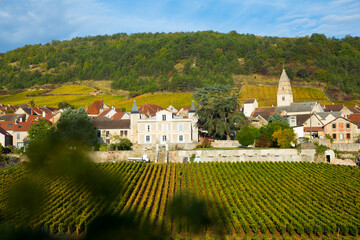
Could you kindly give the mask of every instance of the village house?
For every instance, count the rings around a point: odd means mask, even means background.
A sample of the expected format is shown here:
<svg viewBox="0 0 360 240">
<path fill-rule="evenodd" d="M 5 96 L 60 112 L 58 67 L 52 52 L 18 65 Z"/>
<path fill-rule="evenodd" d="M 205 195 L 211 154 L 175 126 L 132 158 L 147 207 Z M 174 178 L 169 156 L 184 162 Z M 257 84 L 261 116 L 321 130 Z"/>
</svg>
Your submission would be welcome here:
<svg viewBox="0 0 360 240">
<path fill-rule="evenodd" d="M 110 144 L 113 143 L 114 137 L 117 136 L 127 138 L 129 138 L 130 128 L 130 120 L 128 119 L 120 120 L 122 119 L 116 120 L 112 120 L 105 117 L 98 117 L 100 118 L 96 118 L 92 119 L 93 124 L 98 130 L 98 135 L 102 140 L 103 144 L 104 143 Z"/>
<path fill-rule="evenodd" d="M 135 100 L 131 112 L 131 130 L 130 139 L 133 143 L 142 144 L 158 144 L 163 145 L 167 144 L 188 143 L 199 142 L 197 123 L 197 118 L 195 115 L 195 106 L 193 101 L 188 115 L 181 118 L 177 116 L 168 110 L 159 108 L 148 104 L 146 107 L 148 111 L 150 106 L 154 110 L 159 110 L 151 112 L 149 111 L 144 114 L 145 109 L 143 106 L 138 109 Z"/>
<path fill-rule="evenodd" d="M 360 113 L 352 113 L 354 114 L 350 114 L 348 117 L 348 119 L 358 126 L 358 131 L 356 135 L 357 137 L 360 133 Z"/>
<path fill-rule="evenodd" d="M 360 113 L 360 112 L 357 108 L 353 107 L 348 107 L 342 104 L 332 104 L 330 105 L 323 105 L 323 108 L 325 112 L 341 112 L 343 117 L 348 118 L 349 115 L 355 113 Z"/>
<path fill-rule="evenodd" d="M 101 100 L 96 100 L 88 107 L 86 104 L 85 109 L 87 111 L 88 115 L 90 118 L 97 117 L 105 110 L 110 109 L 110 107 L 103 103 L 103 102 L 102 98 Z"/>
<path fill-rule="evenodd" d="M 13 145 L 13 136 L 4 129 L 0 127 L 0 142 L 1 146 L 6 147 L 4 146 Z"/>
<path fill-rule="evenodd" d="M 257 100 L 253 98 L 254 99 L 247 99 L 244 101 L 244 105 L 243 112 L 246 117 L 250 117 L 253 112 L 254 112 L 257 107 L 258 109 L 258 104 Z"/>
<path fill-rule="evenodd" d="M 324 125 L 324 132 L 325 134 L 329 134 L 333 139 L 333 143 L 351 143 L 355 142 L 358 130 L 358 128 L 356 124 L 347 119 L 343 117 L 340 117 Z"/>
<path fill-rule="evenodd" d="M 27 140 L 26 138 L 28 135 L 28 130 L 30 129 L 31 125 L 31 123 L 27 122 L 22 122 L 2 121 L 4 122 L 0 122 L 0 127 L 7 131 L 7 132 L 13 136 L 12 141 L 14 142 L 12 143 L 14 147 L 19 148 L 23 147 L 27 144 Z"/>
</svg>

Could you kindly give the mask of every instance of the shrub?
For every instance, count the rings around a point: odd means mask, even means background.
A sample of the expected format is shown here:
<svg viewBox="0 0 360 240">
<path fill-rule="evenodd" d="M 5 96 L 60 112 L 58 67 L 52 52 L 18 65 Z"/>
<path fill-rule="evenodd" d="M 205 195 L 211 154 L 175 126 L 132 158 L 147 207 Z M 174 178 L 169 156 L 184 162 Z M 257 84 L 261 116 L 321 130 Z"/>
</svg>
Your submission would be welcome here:
<svg viewBox="0 0 360 240">
<path fill-rule="evenodd" d="M 212 146 L 211 147 L 211 142 L 210 140 L 205 138 L 200 144 L 195 147 L 198 148 L 211 148 Z"/>
<path fill-rule="evenodd" d="M 251 128 L 251 127 L 246 126 L 240 130 L 236 135 L 236 140 L 239 141 L 240 144 L 246 146 L 254 144 L 255 139 L 256 140 L 259 130 L 255 128 Z"/>
<path fill-rule="evenodd" d="M 196 155 L 194 154 L 192 154 L 190 158 L 190 162 L 193 163 L 195 159 Z"/>
<path fill-rule="evenodd" d="M 130 150 L 133 144 L 132 143 L 128 138 L 121 138 L 119 142 L 115 145 L 117 145 L 117 149 L 120 150 Z"/>
<path fill-rule="evenodd" d="M 334 140 L 330 134 L 325 134 L 325 137 L 330 140 L 330 143 L 333 143 Z"/>
</svg>

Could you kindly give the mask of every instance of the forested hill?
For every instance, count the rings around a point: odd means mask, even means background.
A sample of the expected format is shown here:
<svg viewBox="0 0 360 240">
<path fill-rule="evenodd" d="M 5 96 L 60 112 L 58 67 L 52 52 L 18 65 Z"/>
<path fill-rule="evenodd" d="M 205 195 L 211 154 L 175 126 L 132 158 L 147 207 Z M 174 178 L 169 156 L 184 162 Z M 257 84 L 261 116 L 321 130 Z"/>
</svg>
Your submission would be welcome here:
<svg viewBox="0 0 360 240">
<path fill-rule="evenodd" d="M 126 90 L 147 92 L 161 90 L 180 91 L 191 90 L 209 83 L 233 83 L 233 75 L 259 73 L 265 75 L 280 76 L 283 61 L 290 78 L 294 80 L 315 81 L 322 81 L 331 86 L 339 87 L 347 92 L 360 92 L 360 38 L 348 36 L 342 39 L 328 38 L 320 34 L 314 34 L 309 37 L 290 38 L 268 37 L 260 37 L 232 32 L 226 34 L 208 31 L 191 33 L 156 33 L 120 34 L 80 38 L 75 38 L 68 41 L 56 41 L 43 45 L 29 45 L 0 55 L 0 85 L 8 89 L 17 89 L 50 83 L 58 83 L 77 80 L 92 79 L 96 80 L 107 79 L 113 80 L 112 87 Z"/>
</svg>

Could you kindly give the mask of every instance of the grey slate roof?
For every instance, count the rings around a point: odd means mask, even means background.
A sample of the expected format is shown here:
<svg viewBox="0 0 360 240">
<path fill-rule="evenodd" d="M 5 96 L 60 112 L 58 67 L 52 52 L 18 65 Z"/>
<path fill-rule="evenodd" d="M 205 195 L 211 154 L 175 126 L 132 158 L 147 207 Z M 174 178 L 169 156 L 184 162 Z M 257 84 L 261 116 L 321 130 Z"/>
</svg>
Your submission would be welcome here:
<svg viewBox="0 0 360 240">
<path fill-rule="evenodd" d="M 280 106 L 276 107 L 276 111 L 296 112 L 310 112 L 314 107 L 317 103 L 315 102 L 301 102 L 299 103 L 291 103 L 290 106 Z"/>
<path fill-rule="evenodd" d="M 196 112 L 196 110 L 195 105 L 193 100 L 189 111 L 191 113 Z"/>
<path fill-rule="evenodd" d="M 136 104 L 136 103 L 135 99 L 132 107 L 131 113 L 139 113 L 139 111 Z"/>
<path fill-rule="evenodd" d="M 302 125 L 310 118 L 310 114 L 305 114 L 301 115 L 295 115 L 296 117 L 296 122 L 298 126 Z"/>
<path fill-rule="evenodd" d="M 320 112 L 315 114 L 318 115 L 322 121 L 323 120 L 327 118 L 326 117 L 329 115 L 332 115 L 336 118 L 341 117 L 341 112 Z"/>
<path fill-rule="evenodd" d="M 10 134 L 4 129 L 0 127 L 0 134 L 2 134 L 6 136 L 13 136 Z"/>
<path fill-rule="evenodd" d="M 26 116 L 26 114 L 3 114 L 5 115 L 0 115 L 0 121 L 13 121 L 18 120 L 22 118 L 25 118 Z"/>
</svg>

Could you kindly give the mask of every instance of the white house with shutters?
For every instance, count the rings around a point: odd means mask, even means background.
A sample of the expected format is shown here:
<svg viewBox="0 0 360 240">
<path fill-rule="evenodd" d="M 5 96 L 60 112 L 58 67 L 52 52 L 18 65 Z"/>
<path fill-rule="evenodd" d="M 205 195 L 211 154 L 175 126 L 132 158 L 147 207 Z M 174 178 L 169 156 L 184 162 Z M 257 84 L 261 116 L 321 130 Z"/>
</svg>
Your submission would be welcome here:
<svg viewBox="0 0 360 240">
<path fill-rule="evenodd" d="M 169 144 L 191 143 L 199 141 L 197 124 L 198 120 L 195 114 L 196 109 L 193 102 L 187 117 L 186 115 L 182 118 L 177 116 L 172 112 L 166 109 L 156 112 L 156 115 L 145 119 L 140 112 L 139 113 L 135 100 L 133 106 L 131 113 L 131 122 L 130 139 L 133 143 L 142 144 L 158 144 L 162 145 Z"/>
</svg>

